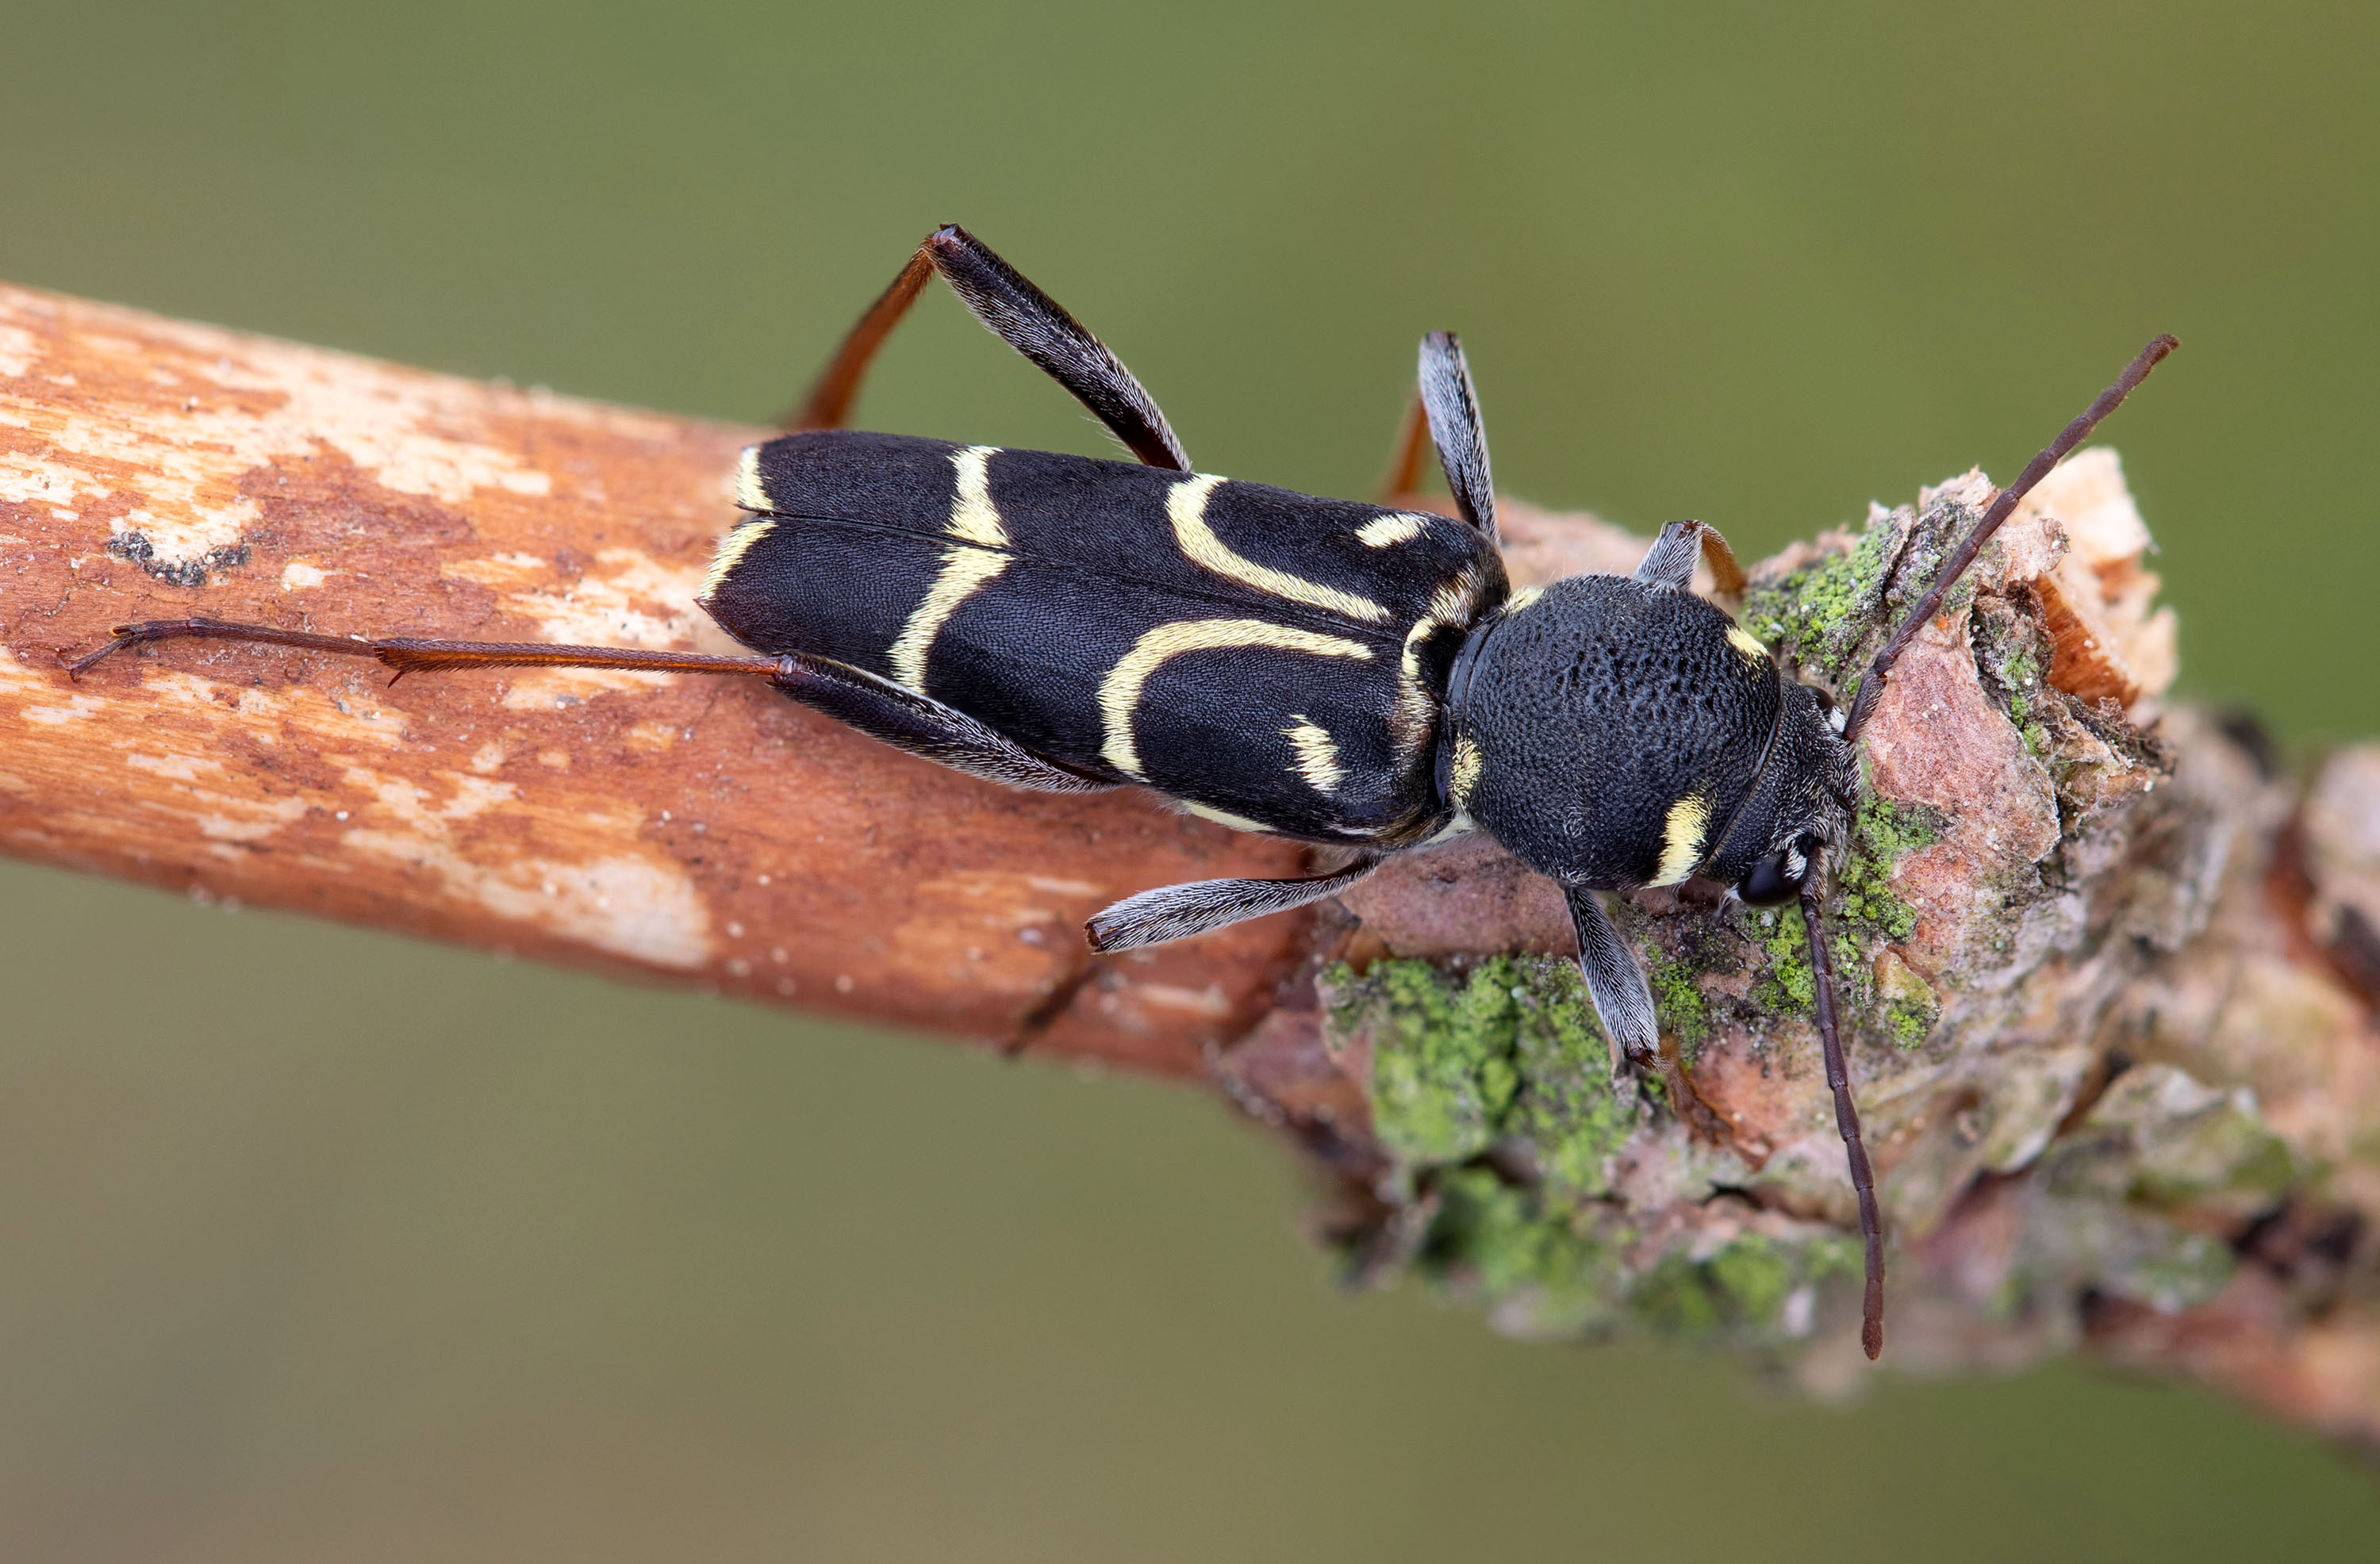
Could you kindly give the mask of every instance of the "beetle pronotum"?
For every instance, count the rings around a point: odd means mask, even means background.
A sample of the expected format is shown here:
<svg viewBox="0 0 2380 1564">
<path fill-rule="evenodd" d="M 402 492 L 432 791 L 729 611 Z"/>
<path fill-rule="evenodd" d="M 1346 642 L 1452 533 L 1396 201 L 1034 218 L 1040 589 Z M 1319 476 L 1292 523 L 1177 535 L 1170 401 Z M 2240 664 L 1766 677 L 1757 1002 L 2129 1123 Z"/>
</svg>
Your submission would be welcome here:
<svg viewBox="0 0 2380 1564">
<path fill-rule="evenodd" d="M 1824 1059 L 1866 1243 L 1862 1341 L 1871 1358 L 1882 1348 L 1882 1225 L 1844 1061 L 1823 916 L 1826 869 L 1844 850 L 1859 782 L 1855 743 L 1898 654 L 2025 495 L 2177 345 L 2159 336 L 1998 495 L 1870 664 L 1847 711 L 1784 674 L 1767 648 L 1687 588 L 1698 558 L 1731 590 L 1743 579 L 1721 535 L 1694 520 L 1666 526 L 1632 577 L 1588 575 L 1514 592 L 1500 558 L 1488 448 L 1464 357 L 1451 333 L 1422 340 L 1417 393 L 1392 488 L 1409 489 L 1427 430 L 1460 516 L 1324 499 L 1196 472 L 1153 397 L 1080 323 L 963 229 L 934 231 L 846 338 L 783 436 L 744 453 L 736 481 L 741 518 L 722 539 L 698 601 L 752 656 L 415 638 L 369 639 L 194 618 L 126 625 L 73 673 L 138 643 L 201 637 L 375 657 L 398 673 L 495 666 L 566 665 L 759 676 L 786 695 L 913 755 L 1015 787 L 1069 793 L 1143 785 L 1212 820 L 1340 849 L 1347 861 L 1308 879 L 1219 880 L 1147 890 L 1094 915 L 1087 937 L 1102 952 L 1175 940 L 1334 895 L 1396 854 L 1475 826 L 1565 890 L 1588 991 L 1608 1036 L 1635 1069 L 1659 1067 L 1658 1024 L 1648 983 L 1597 895 L 1707 878 L 1755 905 L 1798 901 L 1808 927 Z M 1089 407 L 1139 463 L 850 431 L 842 427 L 874 353 L 937 273 L 984 323 Z"/>
</svg>

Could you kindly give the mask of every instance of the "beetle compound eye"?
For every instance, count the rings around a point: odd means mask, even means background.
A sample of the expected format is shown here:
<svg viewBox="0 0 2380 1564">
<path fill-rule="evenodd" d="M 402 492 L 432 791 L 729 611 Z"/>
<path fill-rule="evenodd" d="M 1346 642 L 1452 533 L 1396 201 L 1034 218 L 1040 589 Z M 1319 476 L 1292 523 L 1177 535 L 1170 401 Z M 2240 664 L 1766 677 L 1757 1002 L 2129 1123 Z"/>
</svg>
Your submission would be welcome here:
<svg viewBox="0 0 2380 1564">
<path fill-rule="evenodd" d="M 1739 898 L 1751 905 L 1766 907 L 1784 904 L 1796 897 L 1808 869 L 1808 860 L 1798 843 L 1775 852 L 1758 861 L 1737 887 Z"/>
</svg>

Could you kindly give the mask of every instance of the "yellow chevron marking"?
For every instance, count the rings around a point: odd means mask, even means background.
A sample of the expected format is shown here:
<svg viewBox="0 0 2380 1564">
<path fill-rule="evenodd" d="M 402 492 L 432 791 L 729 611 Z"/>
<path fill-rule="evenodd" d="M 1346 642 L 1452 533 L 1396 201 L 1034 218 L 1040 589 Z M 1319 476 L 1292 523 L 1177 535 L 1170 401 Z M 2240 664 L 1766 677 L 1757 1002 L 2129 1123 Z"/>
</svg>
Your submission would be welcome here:
<svg viewBox="0 0 2380 1564">
<path fill-rule="evenodd" d="M 1293 769 L 1321 794 L 1331 794 L 1345 776 L 1332 734 L 1302 713 L 1292 713 L 1290 726 L 1281 730 L 1282 735 L 1290 740 L 1297 757 Z"/>
<path fill-rule="evenodd" d="M 1178 544 L 1188 558 L 1217 574 L 1281 598 L 1321 607 L 1364 622 L 1379 623 L 1390 619 L 1389 610 L 1376 601 L 1260 564 L 1234 552 L 1216 536 L 1203 515 L 1210 495 L 1225 479 L 1216 475 L 1197 474 L 1176 483 L 1168 495 L 1168 513 Z"/>
<path fill-rule="evenodd" d="M 1697 794 L 1689 794 L 1674 802 L 1667 814 L 1663 852 L 1651 886 L 1665 887 L 1681 884 L 1690 878 L 1702 855 L 1702 838 L 1709 818 L 1709 801 Z"/>
<path fill-rule="evenodd" d="M 1408 753 L 1417 751 L 1436 731 L 1439 701 L 1423 685 L 1418 653 L 1422 644 L 1439 629 L 1463 626 L 1472 621 L 1483 586 L 1475 568 L 1467 564 L 1435 592 L 1428 609 L 1407 633 L 1402 649 L 1394 733 L 1398 748 Z"/>
<path fill-rule="evenodd" d="M 1360 642 L 1255 620 L 1202 620 L 1168 623 L 1146 632 L 1103 678 L 1099 696 L 1104 732 L 1101 758 L 1123 773 L 1145 781 L 1132 722 L 1147 681 L 1170 659 L 1192 652 L 1239 647 L 1257 647 L 1368 661 L 1373 652 Z"/>
<path fill-rule="evenodd" d="M 957 478 L 957 489 L 947 527 L 950 536 L 985 547 L 1008 548 L 1012 543 L 989 492 L 989 460 L 1000 448 L 988 446 L 970 446 L 953 453 L 953 459 Z"/>
<path fill-rule="evenodd" d="M 1410 514 L 1393 514 L 1378 517 L 1358 529 L 1356 536 L 1366 546 L 1377 549 L 1391 546 L 1419 537 L 1427 527 L 1427 518 Z"/>
<path fill-rule="evenodd" d="M 740 521 L 721 538 L 697 600 L 709 601 L 740 563 L 747 552 L 772 530 L 775 523 L 769 519 Z"/>
<path fill-rule="evenodd" d="M 1544 595 L 1545 588 L 1533 585 L 1520 588 L 1512 592 L 1506 600 L 1505 609 L 1508 614 L 1517 612 L 1532 605 Z"/>
<path fill-rule="evenodd" d="M 1206 805 L 1184 800 L 1180 805 L 1186 812 L 1235 830 L 1257 833 L 1271 833 L 1271 828 L 1255 820 Z"/>
<path fill-rule="evenodd" d="M 735 487 L 735 503 L 741 509 L 748 511 L 765 511 L 771 508 L 759 471 L 758 463 L 760 448 L 756 445 L 745 448 L 740 455 Z"/>
<path fill-rule="evenodd" d="M 1739 625 L 1730 624 L 1726 633 L 1728 641 L 1750 661 L 1765 664 L 1770 661 L 1769 653 L 1763 644 Z"/>
<path fill-rule="evenodd" d="M 1012 562 L 1011 556 L 978 547 L 957 545 L 945 550 L 941 571 L 891 647 L 888 657 L 896 681 L 920 695 L 925 693 L 926 665 L 932 645 L 950 618 L 968 598 L 1004 571 Z"/>
<path fill-rule="evenodd" d="M 924 694 L 927 664 L 933 644 L 951 617 L 966 600 L 1004 571 L 1013 560 L 1004 551 L 1011 541 L 989 492 L 988 462 L 998 447 L 970 446 L 953 453 L 956 488 L 945 532 L 959 542 L 944 552 L 941 572 L 890 648 L 889 658 L 896 681 L 917 693 Z"/>
</svg>

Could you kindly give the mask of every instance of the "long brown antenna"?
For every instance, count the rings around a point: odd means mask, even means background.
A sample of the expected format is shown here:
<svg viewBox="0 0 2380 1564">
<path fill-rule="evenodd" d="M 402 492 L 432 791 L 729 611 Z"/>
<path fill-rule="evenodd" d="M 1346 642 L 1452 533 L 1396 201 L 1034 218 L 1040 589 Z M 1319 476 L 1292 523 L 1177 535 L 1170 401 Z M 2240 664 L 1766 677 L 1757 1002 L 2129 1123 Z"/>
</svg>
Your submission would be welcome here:
<svg viewBox="0 0 2380 1564">
<path fill-rule="evenodd" d="M 1934 614 L 1980 552 L 2030 491 L 2124 401 L 2167 355 L 2180 346 L 2176 337 L 2163 333 L 2147 345 L 2112 384 L 2026 466 L 2014 483 L 2001 491 L 1982 518 L 1940 569 L 1935 584 L 1908 614 L 1876 655 L 1859 685 L 1844 732 L 1846 741 L 1854 741 L 1881 695 L 1885 678 L 1910 639 Z"/>
<path fill-rule="evenodd" d="M 1803 880 L 1799 901 L 1808 934 L 1818 1022 L 1828 1084 L 1832 1092 L 1838 1126 L 1846 1148 L 1851 1181 L 1857 1197 L 1864 1245 L 1864 1290 L 1863 1306 L 1862 1343 L 1868 1359 L 1878 1359 L 1883 1343 L 1883 1295 L 1884 1266 L 1881 1218 L 1840 1034 L 1831 957 L 1827 943 L 1819 875 L 1813 873 Z"/>
</svg>

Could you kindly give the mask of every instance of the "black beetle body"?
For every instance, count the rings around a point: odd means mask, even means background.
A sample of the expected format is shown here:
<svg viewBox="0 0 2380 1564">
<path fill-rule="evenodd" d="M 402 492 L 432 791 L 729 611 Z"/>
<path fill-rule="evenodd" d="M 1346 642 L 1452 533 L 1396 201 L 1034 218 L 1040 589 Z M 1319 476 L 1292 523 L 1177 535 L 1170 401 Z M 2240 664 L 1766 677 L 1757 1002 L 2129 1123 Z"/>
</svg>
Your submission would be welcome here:
<svg viewBox="0 0 2380 1564">
<path fill-rule="evenodd" d="M 1699 557 L 1729 592 L 1742 580 L 1724 540 L 1696 521 L 1665 527 L 1633 577 L 1586 576 L 1512 592 L 1500 552 L 1485 433 L 1461 347 L 1450 333 L 1427 336 L 1392 494 L 1411 491 L 1427 431 L 1461 518 L 1313 497 L 1196 473 L 1148 391 L 1080 323 L 961 228 L 937 229 L 849 334 L 783 437 L 745 453 L 735 496 L 747 516 L 723 538 L 700 601 L 754 656 L 338 636 L 196 618 L 126 626 L 72 671 L 140 642 L 200 636 L 375 657 L 400 673 L 538 663 L 759 675 L 783 694 L 914 755 L 1009 785 L 1063 793 L 1143 784 L 1214 820 L 1339 848 L 1349 861 L 1308 879 L 1211 881 L 1145 891 L 1091 919 L 1091 944 L 1108 952 L 1185 937 L 1335 895 L 1395 854 L 1474 824 L 1564 889 L 1589 992 L 1609 1038 L 1637 1068 L 1664 1068 L 1648 981 L 1597 894 L 1710 878 L 1759 905 L 1799 899 L 1811 938 L 1818 1027 L 1867 1251 L 1862 1343 L 1873 1358 L 1882 1344 L 1882 1226 L 1841 1049 L 1822 911 L 1824 867 L 1844 848 L 1856 792 L 1855 740 L 1895 659 L 2021 499 L 2177 345 L 2161 336 L 1997 499 L 1872 661 L 1848 713 L 1782 674 L 1766 648 L 1688 587 Z M 990 329 L 1099 416 L 1141 465 L 842 430 L 854 395 L 882 339 L 937 273 Z"/>
</svg>

